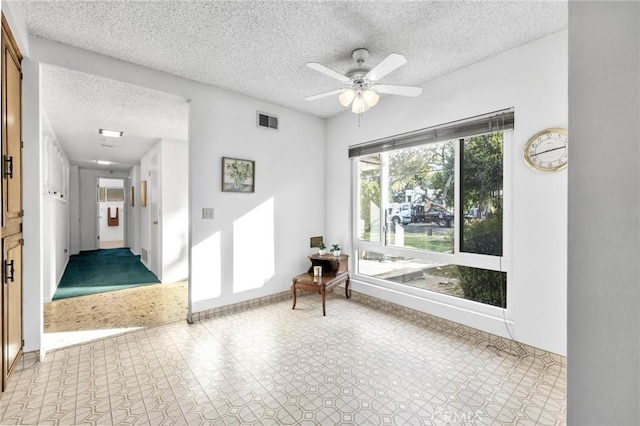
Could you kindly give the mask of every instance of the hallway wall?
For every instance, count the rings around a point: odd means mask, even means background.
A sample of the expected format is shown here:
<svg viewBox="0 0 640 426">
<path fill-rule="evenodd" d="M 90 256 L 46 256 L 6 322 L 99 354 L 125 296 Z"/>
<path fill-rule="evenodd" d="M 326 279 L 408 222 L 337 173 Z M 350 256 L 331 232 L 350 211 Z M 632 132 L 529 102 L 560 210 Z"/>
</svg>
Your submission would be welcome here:
<svg viewBox="0 0 640 426">
<path fill-rule="evenodd" d="M 80 251 L 80 227 L 78 226 L 80 222 L 79 174 L 79 168 L 75 165 L 70 165 L 69 172 L 69 196 L 68 200 L 69 210 L 69 251 L 70 255 L 78 254 Z"/>
<path fill-rule="evenodd" d="M 154 162 L 154 166 L 157 170 L 159 164 L 155 164 L 160 160 L 161 151 L 159 142 L 140 159 L 140 181 L 146 181 L 146 206 L 141 205 L 140 214 L 140 242 L 141 262 L 162 281 L 162 270 L 160 266 L 162 262 L 162 253 L 155 253 L 151 246 L 152 244 L 152 237 L 157 237 L 158 241 L 160 240 L 161 227 L 152 225 L 152 197 L 157 197 L 155 203 L 162 204 L 161 194 L 157 192 L 153 195 L 151 172 L 152 161 Z M 139 181 L 138 186 L 142 186 Z M 152 236 L 152 232 L 157 234 Z"/>
<path fill-rule="evenodd" d="M 187 279 L 189 274 L 188 265 L 189 197 L 188 198 L 189 172 L 188 155 L 189 149 L 187 141 L 174 140 L 165 138 L 160 140 L 141 160 L 139 178 L 136 185 L 140 188 L 140 180 L 147 180 L 147 207 L 140 207 L 140 220 L 139 229 L 141 252 L 146 252 L 149 257 L 145 263 L 150 269 L 154 266 L 151 257 L 156 255 L 158 264 L 156 274 L 162 283 L 169 283 Z M 158 189 L 156 195 L 160 213 L 156 224 L 152 223 L 154 219 L 152 208 L 152 184 L 150 175 L 151 161 L 157 161 L 158 177 Z M 153 253 L 151 241 L 152 232 L 157 232 L 159 253 Z"/>
<path fill-rule="evenodd" d="M 189 156 L 188 141 L 182 141 L 170 139 L 161 139 L 161 161 L 160 165 L 162 212 L 161 224 L 162 230 L 161 246 L 163 250 L 162 283 L 169 283 L 187 279 L 189 273 L 188 268 L 189 198 L 188 190 L 189 184 Z"/>
<path fill-rule="evenodd" d="M 68 186 L 69 180 L 69 162 L 64 153 L 59 147 L 56 136 L 48 121 L 44 111 L 42 117 L 42 135 L 40 141 L 42 145 L 43 163 L 42 183 L 43 231 L 43 302 L 50 302 L 56 290 L 69 259 L 69 191 Z"/>
<path fill-rule="evenodd" d="M 141 247 L 140 235 L 141 233 L 140 223 L 141 217 L 140 192 L 140 165 L 135 165 L 129 172 L 128 178 L 125 182 L 126 197 L 130 197 L 131 192 L 130 190 L 133 185 L 134 196 L 133 207 L 130 198 L 127 198 L 128 219 L 127 238 L 131 252 L 136 255 L 140 255 Z"/>
<path fill-rule="evenodd" d="M 69 259 L 68 244 L 68 204 L 58 199 L 46 195 L 43 201 L 44 213 L 44 234 L 43 239 L 44 243 L 43 252 L 43 302 L 50 302 L 54 294 L 61 279 Z"/>
</svg>

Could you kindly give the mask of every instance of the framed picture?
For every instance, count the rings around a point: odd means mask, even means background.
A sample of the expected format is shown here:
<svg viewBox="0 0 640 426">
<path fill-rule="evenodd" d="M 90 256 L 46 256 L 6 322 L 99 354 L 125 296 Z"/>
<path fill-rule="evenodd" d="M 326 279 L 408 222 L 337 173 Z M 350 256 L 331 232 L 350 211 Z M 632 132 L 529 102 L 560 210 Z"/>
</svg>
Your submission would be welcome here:
<svg viewBox="0 0 640 426">
<path fill-rule="evenodd" d="M 133 184 L 130 188 L 130 203 L 131 207 L 134 207 L 135 205 L 135 192 Z"/>
<path fill-rule="evenodd" d="M 224 157 L 222 159 L 222 192 L 236 192 L 253 193 L 255 190 L 255 162 L 251 160 L 247 160 Z"/>
<path fill-rule="evenodd" d="M 141 207 L 147 207 L 147 183 L 146 179 L 141 181 L 140 189 L 141 195 L 140 193 L 141 199 L 141 204 L 140 202 Z"/>
</svg>

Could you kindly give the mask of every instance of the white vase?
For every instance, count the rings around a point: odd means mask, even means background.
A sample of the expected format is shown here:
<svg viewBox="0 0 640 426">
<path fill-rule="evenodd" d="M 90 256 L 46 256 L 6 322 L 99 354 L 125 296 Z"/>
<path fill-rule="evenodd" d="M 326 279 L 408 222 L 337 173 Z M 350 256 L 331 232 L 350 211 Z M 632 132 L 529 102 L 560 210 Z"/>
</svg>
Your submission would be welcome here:
<svg viewBox="0 0 640 426">
<path fill-rule="evenodd" d="M 334 256 L 340 256 L 341 252 L 340 250 L 337 250 L 333 251 Z"/>
<path fill-rule="evenodd" d="M 325 255 L 327 250 L 325 249 L 319 249 L 318 254 L 321 255 Z"/>
</svg>

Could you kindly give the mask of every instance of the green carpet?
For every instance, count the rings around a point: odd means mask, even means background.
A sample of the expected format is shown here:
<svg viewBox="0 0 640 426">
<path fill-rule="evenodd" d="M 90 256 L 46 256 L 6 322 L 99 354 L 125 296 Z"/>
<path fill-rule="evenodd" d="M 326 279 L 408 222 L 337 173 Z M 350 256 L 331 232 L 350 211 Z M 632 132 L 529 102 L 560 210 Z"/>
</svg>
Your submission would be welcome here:
<svg viewBox="0 0 640 426">
<path fill-rule="evenodd" d="M 158 283 L 158 278 L 140 262 L 140 256 L 133 255 L 129 248 L 115 248 L 80 252 L 80 254 L 71 256 L 59 285 L 53 297 L 54 300 L 104 292 Z"/>
</svg>

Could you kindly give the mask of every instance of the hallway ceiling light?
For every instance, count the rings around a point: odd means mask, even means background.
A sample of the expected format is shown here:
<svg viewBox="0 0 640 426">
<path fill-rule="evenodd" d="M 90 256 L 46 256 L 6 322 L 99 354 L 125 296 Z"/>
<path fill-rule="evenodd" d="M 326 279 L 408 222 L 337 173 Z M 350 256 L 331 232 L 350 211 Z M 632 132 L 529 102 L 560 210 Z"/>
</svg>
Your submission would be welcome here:
<svg viewBox="0 0 640 426">
<path fill-rule="evenodd" d="M 99 134 L 100 134 L 107 137 L 115 137 L 113 138 L 122 137 L 123 135 L 123 131 L 118 131 L 103 129 L 99 129 Z"/>
<path fill-rule="evenodd" d="M 111 161 L 103 160 L 96 160 L 96 163 L 102 165 L 109 165 L 113 163 Z"/>
</svg>

